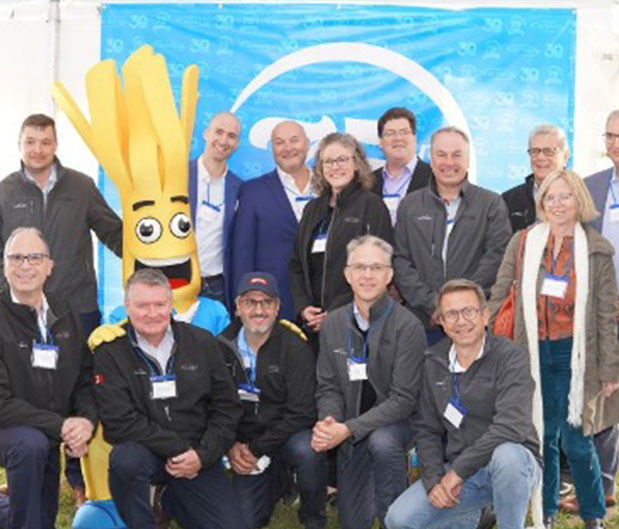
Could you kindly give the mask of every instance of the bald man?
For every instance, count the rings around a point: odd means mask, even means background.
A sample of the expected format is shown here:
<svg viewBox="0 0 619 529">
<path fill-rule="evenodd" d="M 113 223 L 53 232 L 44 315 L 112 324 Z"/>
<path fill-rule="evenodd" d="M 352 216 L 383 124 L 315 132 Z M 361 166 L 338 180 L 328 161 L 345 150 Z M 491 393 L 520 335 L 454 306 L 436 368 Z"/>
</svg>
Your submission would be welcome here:
<svg viewBox="0 0 619 529">
<path fill-rule="evenodd" d="M 276 169 L 242 185 L 239 195 L 239 204 L 233 229 L 231 289 L 237 288 L 241 277 L 246 273 L 256 270 L 271 273 L 277 280 L 281 295 L 280 317 L 294 319 L 294 306 L 291 294 L 288 267 L 296 233 L 305 205 L 316 196 L 312 189 L 310 178 L 310 171 L 306 164 L 306 160 L 309 148 L 309 141 L 303 127 L 294 121 L 283 121 L 273 129 L 271 137 L 272 150 Z"/>
</svg>

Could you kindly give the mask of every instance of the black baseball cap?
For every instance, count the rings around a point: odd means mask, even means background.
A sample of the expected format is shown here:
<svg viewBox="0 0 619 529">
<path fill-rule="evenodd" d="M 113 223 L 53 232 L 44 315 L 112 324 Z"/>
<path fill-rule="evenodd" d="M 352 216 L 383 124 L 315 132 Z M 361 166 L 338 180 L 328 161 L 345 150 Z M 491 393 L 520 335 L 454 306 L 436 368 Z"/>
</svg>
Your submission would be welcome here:
<svg viewBox="0 0 619 529">
<path fill-rule="evenodd" d="M 245 274 L 241 279 L 237 292 L 237 296 L 240 296 L 249 291 L 260 291 L 274 298 L 279 298 L 279 290 L 277 280 L 272 274 L 264 272 L 251 272 Z"/>
</svg>

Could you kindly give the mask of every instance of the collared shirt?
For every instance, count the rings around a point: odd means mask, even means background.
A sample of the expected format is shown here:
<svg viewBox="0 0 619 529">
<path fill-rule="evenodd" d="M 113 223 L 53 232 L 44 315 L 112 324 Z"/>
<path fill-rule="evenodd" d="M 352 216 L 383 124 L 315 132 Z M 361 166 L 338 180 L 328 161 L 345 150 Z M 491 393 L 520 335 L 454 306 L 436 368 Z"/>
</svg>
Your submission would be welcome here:
<svg viewBox="0 0 619 529">
<path fill-rule="evenodd" d="M 197 171 L 198 181 L 197 196 L 199 200 L 197 205 L 196 224 L 196 237 L 201 277 L 218 275 L 223 273 L 224 251 L 223 231 L 224 217 L 225 177 L 227 173 L 227 166 L 222 177 L 214 179 L 210 176 L 203 162 L 203 155 L 197 160 Z"/>
<path fill-rule="evenodd" d="M 42 191 L 44 199 L 44 203 L 46 203 L 49 194 L 56 184 L 58 180 L 56 165 L 54 162 L 51 166 L 49 176 Z M 24 171 L 25 177 L 39 187 L 39 185 L 36 180 L 28 171 L 24 166 Z"/>
<path fill-rule="evenodd" d="M 613 168 L 612 174 L 603 215 L 602 228 L 602 235 L 611 242 L 615 250 L 614 257 L 615 272 L 617 281 L 619 282 L 619 222 L 612 222 L 610 214 L 611 208 L 615 203 L 619 203 L 619 182 L 617 179 L 617 175 L 616 168 Z"/>
<path fill-rule="evenodd" d="M 39 328 L 40 336 L 43 342 L 47 342 L 48 336 L 48 332 L 46 323 L 47 321 L 47 313 L 49 309 L 48 303 L 44 294 L 42 295 L 41 309 L 37 313 L 37 324 Z M 23 304 L 11 291 L 10 293 L 12 302 L 18 304 Z"/>
<path fill-rule="evenodd" d="M 382 168 L 383 182 L 383 189 L 382 191 L 383 197 L 388 197 L 384 201 L 389 210 L 393 227 L 397 217 L 397 210 L 401 201 L 406 195 L 414 172 L 418 162 L 418 157 L 414 156 L 412 160 L 404 166 L 399 176 L 394 176 L 389 173 L 386 165 Z"/>
<path fill-rule="evenodd" d="M 370 323 L 363 318 L 357 305 L 356 302 L 353 302 L 353 314 L 355 318 L 357 324 L 359 328 L 362 332 L 366 332 L 369 328 L 370 327 Z"/>
<path fill-rule="evenodd" d="M 293 177 L 289 174 L 285 172 L 277 165 L 277 172 L 293 211 L 297 220 L 300 221 L 305 207 L 309 201 L 317 196 L 311 185 L 311 179 L 310 177 L 304 189 L 300 190 L 298 188 Z"/>
<path fill-rule="evenodd" d="M 168 361 L 171 355 L 174 344 L 174 337 L 171 325 L 168 326 L 162 340 L 158 346 L 153 346 L 141 336 L 139 332 L 136 331 L 136 336 L 138 345 L 141 350 L 148 355 L 153 358 L 158 362 L 161 372 L 165 374 Z"/>
<path fill-rule="evenodd" d="M 249 377 L 252 384 L 255 384 L 255 376 L 257 356 L 257 352 L 252 349 L 247 340 L 245 331 L 242 325 L 237 336 L 237 347 L 243 362 L 243 367 L 250 373 Z"/>
<path fill-rule="evenodd" d="M 446 210 L 446 221 L 445 234 L 442 251 L 442 258 L 445 268 L 447 261 L 447 254 L 449 237 L 455 224 L 455 220 L 459 206 L 463 197 L 460 194 L 450 201 L 443 200 Z"/>
<path fill-rule="evenodd" d="M 456 349 L 454 344 L 452 344 L 449 353 L 449 359 L 450 371 L 453 373 L 462 373 L 466 372 L 467 368 L 464 368 L 459 362 L 457 358 L 457 354 Z M 477 361 L 478 359 L 482 357 L 485 345 L 486 337 L 485 332 L 484 335 L 479 352 L 475 358 L 473 362 Z"/>
</svg>

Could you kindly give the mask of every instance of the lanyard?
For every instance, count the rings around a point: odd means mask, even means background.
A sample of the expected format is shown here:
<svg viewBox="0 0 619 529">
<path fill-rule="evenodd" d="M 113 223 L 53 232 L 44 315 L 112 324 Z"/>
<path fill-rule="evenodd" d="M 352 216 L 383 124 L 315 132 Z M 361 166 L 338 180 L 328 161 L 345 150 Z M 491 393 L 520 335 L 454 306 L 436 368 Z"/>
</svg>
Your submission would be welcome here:
<svg viewBox="0 0 619 529">
<path fill-rule="evenodd" d="M 613 201 L 613 203 L 610 207 L 612 208 L 610 209 L 618 208 L 619 206 L 619 202 L 618 204 L 617 200 L 613 187 L 613 181 L 611 181 L 610 186 L 609 185 Z"/>
<path fill-rule="evenodd" d="M 128 331 L 129 335 L 131 344 L 134 351 L 146 364 L 150 372 L 151 378 L 158 376 L 157 371 L 154 367 L 154 362 L 142 351 L 137 342 L 137 338 L 134 329 L 129 326 Z M 166 371 L 165 375 L 167 376 L 174 375 L 173 368 L 174 361 L 175 357 L 175 346 L 171 355 L 167 363 Z"/>
<path fill-rule="evenodd" d="M 212 203 L 210 199 L 211 182 L 206 182 L 207 188 L 207 193 L 206 200 L 201 201 L 203 202 L 201 203 L 209 207 L 217 212 L 220 212 L 222 207 L 224 204 L 225 199 L 220 202 L 222 203 L 216 204 Z M 225 198 L 225 181 L 224 179 L 223 186 L 223 192 Z"/>
<path fill-rule="evenodd" d="M 245 368 L 244 370 L 252 388 L 255 388 L 256 369 L 257 355 L 253 354 L 249 345 L 247 341 L 245 331 L 243 326 L 238 335 L 238 343 L 239 351 L 244 359 L 248 359 L 249 367 Z"/>
<path fill-rule="evenodd" d="M 404 176 L 403 183 L 397 189 L 395 192 L 391 193 L 387 193 L 386 186 L 384 182 L 383 184 L 383 197 L 396 197 L 401 198 L 401 192 L 404 188 L 405 186 L 409 185 L 412 177 L 412 173 L 408 178 Z M 385 181 L 387 179 L 382 180 L 385 182 Z"/>
<path fill-rule="evenodd" d="M 552 256 L 552 262 L 551 275 L 554 277 L 559 277 L 563 279 L 568 278 L 573 258 L 573 241 L 570 245 L 570 252 L 568 260 L 566 264 L 565 273 L 561 276 L 556 276 L 556 264 L 558 257 L 559 253 L 557 253 L 557 257 Z"/>
<path fill-rule="evenodd" d="M 284 184 L 284 188 L 290 193 L 294 195 L 294 198 L 295 202 L 306 202 L 311 200 L 316 197 L 315 196 L 310 188 L 309 194 L 305 195 L 292 188 L 291 188 Z"/>
<path fill-rule="evenodd" d="M 461 401 L 460 384 L 458 375 L 455 371 L 455 368 L 457 359 L 457 355 L 456 355 L 453 362 L 450 367 L 450 372 L 452 385 L 454 392 L 454 398 L 456 403 L 461 407 Z"/>
<path fill-rule="evenodd" d="M 368 353 L 368 346 L 370 337 L 374 330 L 384 321 L 394 308 L 395 304 L 394 300 L 390 298 L 388 305 L 383 310 L 375 322 L 370 325 L 363 339 L 362 357 L 354 355 L 354 344 L 353 321 L 354 315 L 352 305 L 349 314 L 349 339 L 348 348 L 349 358 L 354 362 L 359 363 L 367 361 Z"/>
<path fill-rule="evenodd" d="M 40 315 L 37 313 L 37 324 L 41 341 L 40 340 L 40 344 L 55 345 L 53 339 L 52 335 L 46 324 L 46 311 L 44 305 L 41 309 Z"/>
</svg>

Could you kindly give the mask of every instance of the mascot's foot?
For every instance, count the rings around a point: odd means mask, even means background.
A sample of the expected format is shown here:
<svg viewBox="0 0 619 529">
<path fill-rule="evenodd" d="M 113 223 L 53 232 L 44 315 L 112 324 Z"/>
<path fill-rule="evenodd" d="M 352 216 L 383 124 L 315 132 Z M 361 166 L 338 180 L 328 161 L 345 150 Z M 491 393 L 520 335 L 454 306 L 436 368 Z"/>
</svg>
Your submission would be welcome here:
<svg viewBox="0 0 619 529">
<path fill-rule="evenodd" d="M 73 520 L 72 529 L 127 529 L 116 509 L 114 502 L 111 500 L 88 500 L 77 512 Z"/>
</svg>

